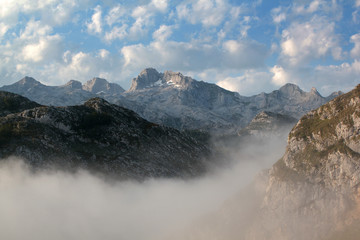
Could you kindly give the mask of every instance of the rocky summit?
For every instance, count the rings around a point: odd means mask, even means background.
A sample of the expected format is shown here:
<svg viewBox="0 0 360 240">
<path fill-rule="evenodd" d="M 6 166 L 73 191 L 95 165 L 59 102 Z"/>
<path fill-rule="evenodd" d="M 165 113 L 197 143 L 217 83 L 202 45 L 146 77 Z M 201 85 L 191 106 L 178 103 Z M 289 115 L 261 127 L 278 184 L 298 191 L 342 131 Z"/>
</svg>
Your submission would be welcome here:
<svg viewBox="0 0 360 240">
<path fill-rule="evenodd" d="M 205 170 L 206 166 L 205 161 L 209 158 L 210 154 L 208 147 L 191 136 L 183 132 L 146 121 L 132 111 L 109 103 L 101 98 L 92 98 L 82 105 L 63 107 L 57 107 L 41 106 L 17 95 L 1 92 L 0 96 L 6 96 L 6 102 L 15 103 L 10 106 L 12 114 L 8 114 L 10 109 L 1 109 L 0 126 L 0 157 L 4 158 L 8 156 L 19 156 L 35 169 L 57 168 L 73 171 L 80 168 L 122 179 L 142 179 L 150 177 L 179 177 L 183 178 L 201 175 Z"/>
</svg>

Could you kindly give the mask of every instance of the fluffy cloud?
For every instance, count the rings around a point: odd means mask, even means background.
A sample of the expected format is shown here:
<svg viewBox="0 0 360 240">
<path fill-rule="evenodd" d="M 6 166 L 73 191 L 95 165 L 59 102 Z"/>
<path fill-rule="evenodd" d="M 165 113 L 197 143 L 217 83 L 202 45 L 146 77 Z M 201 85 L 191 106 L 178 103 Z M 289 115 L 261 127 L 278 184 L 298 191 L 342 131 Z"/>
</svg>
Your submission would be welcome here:
<svg viewBox="0 0 360 240">
<path fill-rule="evenodd" d="M 22 50 L 22 54 L 24 58 L 25 61 L 42 62 L 40 61 L 49 60 L 55 60 L 60 56 L 61 52 L 61 37 L 58 35 L 53 35 L 55 36 L 51 36 L 40 38 L 38 42 L 26 45 Z"/>
<path fill-rule="evenodd" d="M 295 22 L 282 32 L 281 49 L 282 58 L 284 63 L 288 63 L 293 66 L 306 63 L 312 60 L 327 56 L 328 55 L 332 55 L 334 59 L 340 59 L 342 54 L 342 50 L 339 45 L 337 36 L 334 30 L 335 24 L 327 22 L 324 18 L 314 17 L 311 21 L 303 23 Z"/>
<path fill-rule="evenodd" d="M 248 96 L 260 93 L 264 90 L 264 88 L 272 89 L 277 87 L 277 85 L 272 84 L 270 80 L 272 75 L 268 72 L 264 71 L 246 70 L 242 75 L 233 77 L 225 77 L 224 75 L 222 79 L 216 83 L 219 86 L 228 90 L 238 92 L 243 95 L 248 95 Z"/>
<path fill-rule="evenodd" d="M 307 5 L 309 6 L 301 5 L 295 5 L 294 10 L 295 13 L 300 14 L 309 14 L 313 13 L 318 10 L 321 6 L 322 5 L 326 5 L 327 3 L 321 0 L 314 0 Z"/>
<path fill-rule="evenodd" d="M 18 22 L 19 14 L 22 13 L 27 14 L 40 19 L 45 22 L 49 25 L 53 26 L 57 25 L 61 25 L 70 21 L 73 16 L 74 12 L 80 9 L 84 9 L 90 5 L 91 1 L 87 0 L 16 0 L 18 1 L 10 0 L 2 0 L 1 3 L 0 16 L 0 20 L 13 28 Z"/>
<path fill-rule="evenodd" d="M 150 4 L 152 6 L 159 11 L 164 12 L 167 10 L 168 6 L 168 0 L 152 0 Z"/>
<path fill-rule="evenodd" d="M 164 41 L 168 39 L 172 34 L 172 32 L 173 26 L 161 25 L 153 34 L 153 39 L 154 39 L 158 41 Z"/>
<path fill-rule="evenodd" d="M 107 32 L 106 32 L 104 37 L 107 42 L 111 42 L 117 39 L 121 40 L 127 37 L 128 36 L 128 32 L 127 31 L 128 25 L 125 24 L 121 26 L 115 26 L 111 31 Z"/>
<path fill-rule="evenodd" d="M 0 37 L 3 37 L 5 35 L 9 28 L 9 26 L 4 23 L 0 22 Z"/>
<path fill-rule="evenodd" d="M 267 49 L 261 44 L 253 42 L 229 40 L 224 42 L 220 48 L 216 46 L 196 42 L 192 43 L 168 41 L 166 42 L 161 42 L 155 41 L 147 46 L 140 44 L 123 47 L 121 51 L 124 57 L 125 63 L 125 67 L 136 68 L 142 68 L 150 66 L 156 67 L 162 69 L 176 69 L 182 71 L 203 71 L 207 69 L 216 69 L 220 70 L 231 69 L 235 69 L 256 68 L 264 65 L 264 61 L 267 55 Z"/>
<path fill-rule="evenodd" d="M 279 8 L 272 9 L 271 12 L 274 23 L 278 24 L 286 20 L 286 13 L 282 11 L 282 8 L 281 7 L 277 7 Z"/>
<path fill-rule="evenodd" d="M 119 4 L 115 6 L 108 12 L 108 13 L 105 18 L 106 21 L 108 25 L 112 26 L 114 23 L 121 22 L 120 20 L 126 13 L 126 8 Z"/>
<path fill-rule="evenodd" d="M 147 4 L 135 6 L 132 10 L 128 7 L 119 4 L 110 9 L 110 10 L 105 17 L 105 20 L 108 25 L 113 27 L 111 29 L 106 31 L 104 39 L 106 42 L 110 43 L 115 40 L 127 39 L 132 41 L 136 41 L 146 36 L 149 31 L 149 28 L 154 25 L 154 17 L 159 13 L 165 13 L 168 8 L 168 0 L 152 0 Z M 99 27 L 101 23 L 101 16 L 98 16 L 98 23 Z"/>
<path fill-rule="evenodd" d="M 91 34 L 98 34 L 102 32 L 102 13 L 101 6 L 98 5 L 94 10 L 94 13 L 91 18 L 91 22 L 89 22 L 86 24 L 88 32 Z"/>
<path fill-rule="evenodd" d="M 283 67 L 276 65 L 270 70 L 273 74 L 272 81 L 275 85 L 280 86 L 281 86 L 289 82 L 290 79 L 288 74 L 284 69 Z"/>
<path fill-rule="evenodd" d="M 230 11 L 230 5 L 224 0 L 198 0 L 196 1 L 187 1 L 178 5 L 176 9 L 177 10 L 177 14 L 179 18 L 188 21 L 193 24 L 200 23 L 206 27 L 216 26 L 220 25 L 223 21 L 225 17 L 226 12 Z"/>
<path fill-rule="evenodd" d="M 340 89 L 344 91 L 348 91 L 354 88 L 360 81 L 360 60 L 355 60 L 351 63 L 343 63 L 339 65 L 321 66 L 317 66 L 314 71 L 312 78 L 307 81 L 311 82 L 315 82 L 324 93 L 329 94 L 334 91 L 338 91 Z"/>
<path fill-rule="evenodd" d="M 360 58 L 360 33 L 354 35 L 352 35 L 350 39 L 351 42 L 354 43 L 354 47 L 353 48 L 350 52 L 351 57 L 356 58 Z"/>
<path fill-rule="evenodd" d="M 356 7 L 360 7 L 360 0 L 356 0 L 355 5 Z"/>
</svg>

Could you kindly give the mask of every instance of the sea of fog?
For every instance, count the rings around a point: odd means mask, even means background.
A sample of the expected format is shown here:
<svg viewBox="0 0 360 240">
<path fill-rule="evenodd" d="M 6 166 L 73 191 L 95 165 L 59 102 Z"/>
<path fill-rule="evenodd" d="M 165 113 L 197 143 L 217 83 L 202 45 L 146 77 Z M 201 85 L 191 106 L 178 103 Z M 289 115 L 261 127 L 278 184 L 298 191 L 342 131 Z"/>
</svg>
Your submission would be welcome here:
<svg viewBox="0 0 360 240">
<path fill-rule="evenodd" d="M 86 171 L 79 171 L 75 174 L 59 171 L 41 171 L 33 173 L 21 159 L 12 157 L 0 160 L 0 239 L 15 240 L 21 239 L 34 240 L 81 239 L 92 240 L 105 239 L 158 240 L 190 226 L 196 220 L 220 208 L 226 200 L 230 198 L 251 182 L 256 174 L 262 169 L 269 167 L 284 154 L 286 142 L 283 138 L 269 141 L 256 141 L 238 146 L 227 150 L 232 159 L 231 163 L 215 169 L 203 177 L 189 180 L 175 179 L 150 179 L 143 182 L 127 181 L 107 181 Z"/>
</svg>

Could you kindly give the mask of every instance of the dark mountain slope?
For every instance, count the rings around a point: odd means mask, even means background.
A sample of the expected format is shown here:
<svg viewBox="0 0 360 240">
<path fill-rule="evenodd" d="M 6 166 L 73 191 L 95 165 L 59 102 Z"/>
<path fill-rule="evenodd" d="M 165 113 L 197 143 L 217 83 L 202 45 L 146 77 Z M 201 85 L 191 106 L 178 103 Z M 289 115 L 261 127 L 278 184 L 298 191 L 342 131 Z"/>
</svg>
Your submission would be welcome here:
<svg viewBox="0 0 360 240">
<path fill-rule="evenodd" d="M 5 116 L 11 113 L 14 113 L 37 107 L 40 107 L 41 105 L 29 100 L 26 98 L 16 94 L 8 92 L 2 91 L 0 91 L 0 117 Z"/>
<path fill-rule="evenodd" d="M 38 107 L 0 118 L 0 154 L 2 158 L 13 155 L 22 157 L 32 166 L 36 168 L 57 168 L 70 169 L 83 168 L 104 173 L 108 175 L 123 178 L 170 177 L 182 177 L 197 176 L 205 171 L 204 159 L 209 157 L 209 150 L 206 146 L 190 136 L 177 130 L 151 123 L 139 117 L 136 113 L 105 101 L 99 98 L 92 98 L 83 105 L 66 107 Z"/>
</svg>

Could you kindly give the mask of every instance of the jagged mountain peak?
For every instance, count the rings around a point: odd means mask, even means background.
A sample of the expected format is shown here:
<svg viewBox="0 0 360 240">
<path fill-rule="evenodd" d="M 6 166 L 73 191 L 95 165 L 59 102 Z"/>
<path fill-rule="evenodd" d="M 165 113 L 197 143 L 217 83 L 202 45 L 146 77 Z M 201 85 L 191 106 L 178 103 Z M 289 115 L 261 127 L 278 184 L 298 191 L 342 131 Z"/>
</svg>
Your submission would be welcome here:
<svg viewBox="0 0 360 240">
<path fill-rule="evenodd" d="M 290 95 L 296 93 L 303 93 L 303 92 L 300 88 L 300 87 L 295 84 L 291 83 L 288 83 L 286 84 L 279 89 L 280 92 L 284 94 Z"/>
<path fill-rule="evenodd" d="M 141 90 L 142 89 L 152 86 L 157 82 L 160 80 L 161 82 L 163 74 L 159 73 L 156 69 L 152 68 L 147 68 L 143 70 L 142 70 L 140 74 L 135 78 L 133 78 L 131 87 L 130 87 L 129 91 Z"/>
<path fill-rule="evenodd" d="M 191 83 L 193 80 L 191 77 L 185 76 L 179 72 L 167 71 L 165 71 L 164 74 L 163 79 L 169 84 L 174 84 L 182 86 L 185 86 Z"/>
<path fill-rule="evenodd" d="M 102 78 L 95 77 L 89 80 L 83 85 L 83 89 L 87 91 L 92 92 L 97 89 L 100 88 L 104 88 L 105 85 L 105 88 L 108 83 L 108 81 L 107 80 Z"/>
<path fill-rule="evenodd" d="M 147 68 L 142 71 L 138 76 L 132 80 L 132 85 L 128 92 L 149 88 L 151 87 L 166 86 L 164 87 L 172 86 L 178 88 L 184 88 L 188 86 L 194 81 L 191 77 L 185 76 L 181 73 L 180 72 L 166 71 L 163 73 L 159 73 L 156 69 L 152 68 Z"/>
<path fill-rule="evenodd" d="M 66 85 L 64 85 L 60 87 L 64 87 L 72 89 L 82 89 L 82 83 L 80 81 L 74 80 L 70 80 L 70 81 L 65 84 Z"/>
<path fill-rule="evenodd" d="M 316 95 L 321 96 L 321 95 L 317 90 L 315 87 L 312 87 L 310 91 L 310 93 Z"/>
<path fill-rule="evenodd" d="M 139 76 L 145 76 L 149 77 L 159 75 L 160 73 L 154 68 L 146 68 L 140 72 Z"/>
<path fill-rule="evenodd" d="M 16 83 L 14 84 L 19 85 L 21 85 L 25 87 L 39 86 L 43 85 L 42 83 L 31 77 L 26 76 L 20 80 Z"/>
<path fill-rule="evenodd" d="M 114 83 L 110 83 L 105 79 L 97 77 L 92 78 L 94 79 L 89 80 L 82 86 L 83 90 L 93 93 L 97 94 L 102 92 L 104 93 L 108 93 L 113 94 L 120 93 L 124 92 L 124 89 L 120 86 L 119 85 Z"/>
</svg>

